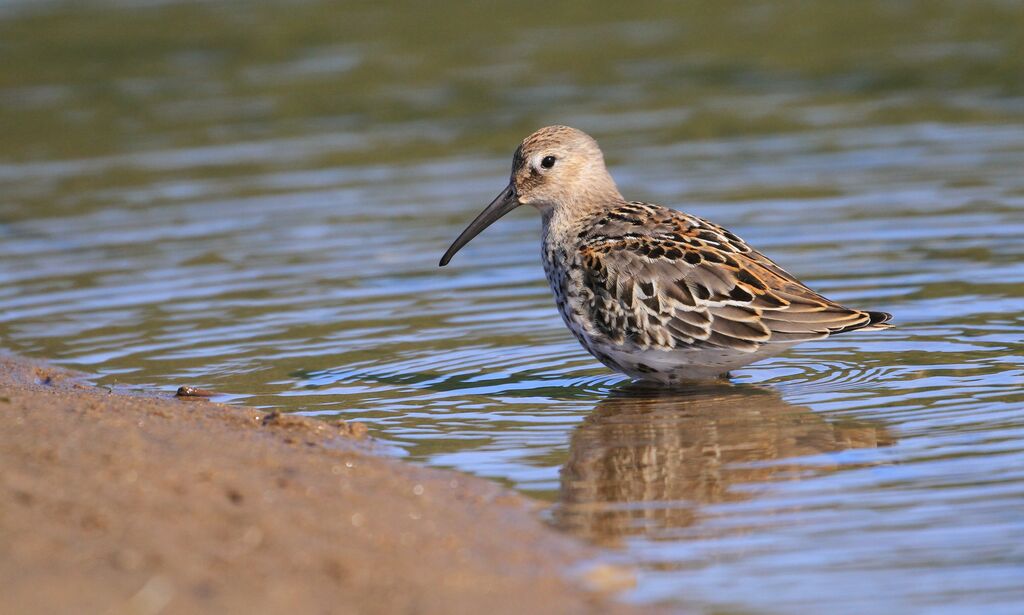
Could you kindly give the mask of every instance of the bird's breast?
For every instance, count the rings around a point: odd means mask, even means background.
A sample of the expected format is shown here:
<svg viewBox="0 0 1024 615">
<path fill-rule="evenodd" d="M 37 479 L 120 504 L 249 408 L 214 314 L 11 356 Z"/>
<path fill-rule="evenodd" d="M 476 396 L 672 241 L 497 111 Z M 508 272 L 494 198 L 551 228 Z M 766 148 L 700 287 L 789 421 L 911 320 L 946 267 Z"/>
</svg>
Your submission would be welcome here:
<svg viewBox="0 0 1024 615">
<path fill-rule="evenodd" d="M 542 260 L 545 273 L 559 312 L 568 328 L 587 347 L 594 330 L 587 307 L 591 293 L 584 283 L 581 256 L 577 246 L 566 240 L 546 235 L 543 243 Z"/>
</svg>

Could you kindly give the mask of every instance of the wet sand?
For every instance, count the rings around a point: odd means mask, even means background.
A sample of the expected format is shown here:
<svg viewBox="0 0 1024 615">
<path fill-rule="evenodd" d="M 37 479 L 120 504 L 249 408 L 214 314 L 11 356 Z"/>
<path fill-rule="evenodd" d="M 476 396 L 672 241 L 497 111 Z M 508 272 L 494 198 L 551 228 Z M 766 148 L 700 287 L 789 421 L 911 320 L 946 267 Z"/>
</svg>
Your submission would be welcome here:
<svg viewBox="0 0 1024 615">
<path fill-rule="evenodd" d="M 339 425 L 207 402 L 113 393 L 87 385 L 77 375 L 21 358 L 2 357 L 0 367 L 0 613 L 192 613 L 196 612 L 407 613 L 590 613 L 634 611 L 614 601 L 612 590 L 628 584 L 629 574 L 595 563 L 596 552 L 540 523 L 527 500 L 489 482 L 452 472 L 421 468 L 376 455 L 358 425 Z"/>
</svg>

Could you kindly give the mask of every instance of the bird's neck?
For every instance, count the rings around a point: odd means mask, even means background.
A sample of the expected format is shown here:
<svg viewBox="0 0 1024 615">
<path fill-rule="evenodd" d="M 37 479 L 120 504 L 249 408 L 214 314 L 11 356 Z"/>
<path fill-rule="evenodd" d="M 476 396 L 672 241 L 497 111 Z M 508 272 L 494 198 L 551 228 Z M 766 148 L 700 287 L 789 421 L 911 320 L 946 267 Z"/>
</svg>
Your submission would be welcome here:
<svg viewBox="0 0 1024 615">
<path fill-rule="evenodd" d="M 558 204 L 543 211 L 542 216 L 545 241 L 553 240 L 568 243 L 580 235 L 582 231 L 592 227 L 596 221 L 609 211 L 625 203 L 624 199 L 617 189 L 613 190 Z"/>
</svg>

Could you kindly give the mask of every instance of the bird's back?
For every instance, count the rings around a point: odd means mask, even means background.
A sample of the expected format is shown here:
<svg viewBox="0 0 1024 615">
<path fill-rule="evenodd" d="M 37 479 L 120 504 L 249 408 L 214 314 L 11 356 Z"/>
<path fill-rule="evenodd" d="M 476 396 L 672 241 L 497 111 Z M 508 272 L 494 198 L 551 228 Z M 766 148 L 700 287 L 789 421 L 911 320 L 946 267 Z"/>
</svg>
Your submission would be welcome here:
<svg viewBox="0 0 1024 615">
<path fill-rule="evenodd" d="M 886 327 L 890 314 L 845 308 L 813 291 L 734 234 L 706 220 L 657 205 L 638 202 L 619 202 L 599 209 L 560 228 L 545 228 L 544 266 L 564 320 L 588 350 L 607 365 L 637 378 L 670 382 L 711 377 L 782 351 L 797 343 L 857 329 Z"/>
</svg>

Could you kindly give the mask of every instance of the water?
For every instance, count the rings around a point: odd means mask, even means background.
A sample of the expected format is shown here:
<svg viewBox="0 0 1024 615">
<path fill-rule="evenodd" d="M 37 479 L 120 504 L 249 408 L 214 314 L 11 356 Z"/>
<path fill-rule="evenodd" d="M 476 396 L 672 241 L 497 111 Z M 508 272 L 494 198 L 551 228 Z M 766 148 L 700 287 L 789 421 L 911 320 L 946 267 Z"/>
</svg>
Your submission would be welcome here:
<svg viewBox="0 0 1024 615">
<path fill-rule="evenodd" d="M 221 391 L 225 400 L 324 417 L 360 420 L 408 460 L 493 478 L 551 503 L 544 518 L 639 567 L 639 583 L 625 598 L 706 612 L 1019 612 L 1024 594 L 1024 352 L 1024 10 L 1014 2 L 629 4 L 467 7 L 188 2 L 0 3 L 0 318 L 0 346 L 96 373 L 99 384 L 171 390 L 185 383 Z M 729 227 L 819 290 L 850 305 L 893 312 L 897 328 L 812 343 L 734 373 L 733 384 L 669 395 L 635 389 L 588 357 L 563 328 L 541 275 L 536 215 L 518 211 L 481 236 L 442 270 L 436 260 L 465 223 L 503 187 L 515 143 L 534 128 L 557 121 L 578 126 L 597 136 L 625 195 L 674 205 Z"/>
</svg>

